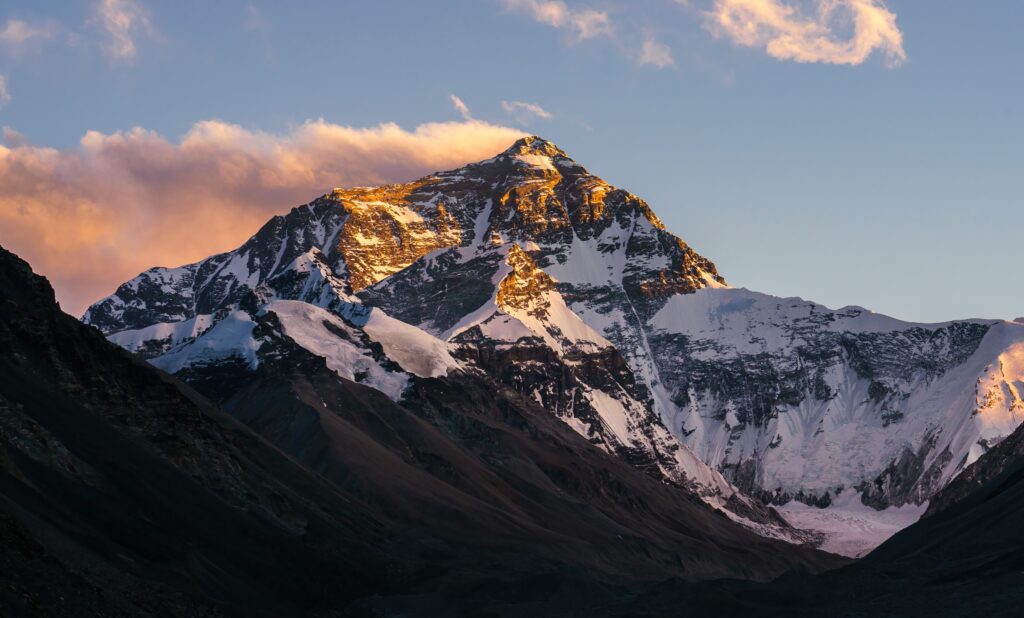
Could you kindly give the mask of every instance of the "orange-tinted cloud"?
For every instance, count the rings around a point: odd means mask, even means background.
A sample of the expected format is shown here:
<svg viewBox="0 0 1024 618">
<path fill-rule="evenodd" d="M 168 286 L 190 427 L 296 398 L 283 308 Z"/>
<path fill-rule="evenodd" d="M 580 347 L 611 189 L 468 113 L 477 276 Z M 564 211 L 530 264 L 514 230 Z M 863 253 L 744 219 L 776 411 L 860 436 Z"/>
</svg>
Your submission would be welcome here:
<svg viewBox="0 0 1024 618">
<path fill-rule="evenodd" d="M 270 217 L 337 187 L 405 181 L 495 155 L 523 134 L 518 130 L 475 121 L 424 124 L 409 132 L 392 123 L 366 129 L 343 126 L 312 120 L 281 136 L 255 131 L 218 121 L 198 122 L 178 144 L 142 127 L 109 135 L 90 130 L 75 148 L 59 149 L 33 146 L 11 129 L 3 131 L 7 146 L 0 146 L 0 243 L 29 261 L 36 270 L 50 278 L 65 310 L 77 315 L 90 303 L 114 291 L 117 285 L 151 266 L 178 266 L 239 245 Z"/>
<path fill-rule="evenodd" d="M 881 0 L 814 0 L 809 4 L 815 8 L 811 11 L 803 11 L 798 8 L 808 3 L 784 2 L 780 0 L 716 0 L 713 9 L 707 13 L 708 27 L 715 35 L 727 37 L 738 44 L 750 47 L 763 47 L 769 55 L 781 60 L 857 65 L 863 63 L 876 49 L 884 53 L 891 67 L 906 61 L 902 33 L 897 26 L 895 14 L 888 10 Z M 845 38 L 836 36 L 836 26 L 851 28 L 852 34 Z"/>
</svg>

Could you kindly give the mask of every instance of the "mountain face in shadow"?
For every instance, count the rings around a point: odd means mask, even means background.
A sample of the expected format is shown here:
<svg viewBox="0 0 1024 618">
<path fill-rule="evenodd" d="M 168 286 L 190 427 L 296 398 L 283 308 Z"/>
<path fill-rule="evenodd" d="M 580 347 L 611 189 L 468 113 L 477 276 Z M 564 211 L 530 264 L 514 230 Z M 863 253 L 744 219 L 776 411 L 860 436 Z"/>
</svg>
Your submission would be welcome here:
<svg viewBox="0 0 1024 618">
<path fill-rule="evenodd" d="M 3 525 L 29 563 L 61 573 L 76 573 L 83 590 L 101 590 L 94 601 L 122 615 L 186 615 L 204 608 L 258 607 L 270 614 L 306 606 L 328 605 L 381 590 L 388 564 L 379 547 L 388 540 L 387 525 L 320 478 L 296 464 L 187 387 L 108 343 L 98 332 L 61 313 L 48 283 L 12 254 L 2 250 L 0 258 L 0 444 Z M 19 596 L 4 587 L 4 602 L 29 614 L 48 609 L 64 611 L 57 603 L 41 576 L 22 607 Z M 4 577 L 21 577 L 20 560 L 7 560 Z"/>
</svg>

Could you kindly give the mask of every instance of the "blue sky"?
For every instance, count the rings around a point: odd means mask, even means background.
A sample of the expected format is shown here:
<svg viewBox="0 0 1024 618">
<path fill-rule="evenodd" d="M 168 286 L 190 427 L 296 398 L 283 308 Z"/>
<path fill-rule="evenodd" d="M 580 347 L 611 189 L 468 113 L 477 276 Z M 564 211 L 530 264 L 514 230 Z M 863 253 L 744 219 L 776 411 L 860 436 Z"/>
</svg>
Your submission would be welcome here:
<svg viewBox="0 0 1024 618">
<path fill-rule="evenodd" d="M 832 306 L 856 304 L 905 319 L 931 321 L 969 317 L 1012 318 L 1024 314 L 1020 253 L 1024 191 L 1023 39 L 1024 4 L 1008 0 L 977 3 L 947 0 L 847 0 L 894 14 L 903 61 L 891 41 L 852 59 L 813 45 L 843 43 L 866 35 L 840 15 L 821 21 L 815 0 L 564 0 L 289 2 L 106 0 L 107 5 L 84 0 L 63 2 L 5 2 L 0 8 L 1 121 L 9 148 L 27 144 L 73 152 L 88 130 L 108 136 L 140 126 L 175 144 L 200 121 L 215 119 L 268 135 L 285 135 L 312 118 L 352 128 L 394 123 L 409 131 L 425 123 L 463 121 L 449 96 L 458 95 L 478 121 L 546 136 L 598 175 L 645 198 L 673 231 L 715 262 L 729 283 L 779 295 L 797 295 Z M 786 10 L 787 23 L 759 23 L 759 39 L 749 42 L 714 20 L 726 4 Z M 795 24 L 816 29 L 788 58 L 770 44 Z M 536 104 L 551 117 L 504 111 L 502 101 Z M 128 11 L 129 26 L 118 31 L 115 11 Z"/>
</svg>

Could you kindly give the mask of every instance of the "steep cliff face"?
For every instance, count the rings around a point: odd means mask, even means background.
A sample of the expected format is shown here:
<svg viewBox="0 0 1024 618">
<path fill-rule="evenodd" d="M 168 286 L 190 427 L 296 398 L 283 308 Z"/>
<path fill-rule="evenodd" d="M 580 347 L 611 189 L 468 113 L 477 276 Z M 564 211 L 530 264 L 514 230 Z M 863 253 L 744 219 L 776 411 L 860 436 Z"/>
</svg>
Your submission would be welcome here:
<svg viewBox="0 0 1024 618">
<path fill-rule="evenodd" d="M 252 319 L 284 299 L 321 308 L 358 333 L 356 347 L 380 369 L 352 372 L 352 378 L 402 399 L 401 377 L 384 379 L 387 372 L 408 374 L 412 355 L 389 365 L 405 344 L 391 342 L 386 329 L 366 330 L 371 321 L 386 322 L 422 344 L 433 364 L 447 371 L 481 371 L 539 402 L 588 440 L 671 482 L 698 482 L 706 495 L 733 496 L 736 486 L 770 504 L 797 500 L 826 507 L 843 491 L 876 508 L 921 503 L 1023 420 L 1024 372 L 1013 362 L 1024 344 L 1024 325 L 993 320 L 913 325 L 852 307 L 833 310 L 798 299 L 784 299 L 728 288 L 713 264 L 668 231 L 644 201 L 593 176 L 549 141 L 525 137 L 497 157 L 403 185 L 337 190 L 271 221 L 241 248 L 183 268 L 149 270 L 92 307 L 82 319 L 101 328 L 112 340 L 171 368 L 166 359 L 227 349 L 205 334 L 240 310 Z"/>
</svg>

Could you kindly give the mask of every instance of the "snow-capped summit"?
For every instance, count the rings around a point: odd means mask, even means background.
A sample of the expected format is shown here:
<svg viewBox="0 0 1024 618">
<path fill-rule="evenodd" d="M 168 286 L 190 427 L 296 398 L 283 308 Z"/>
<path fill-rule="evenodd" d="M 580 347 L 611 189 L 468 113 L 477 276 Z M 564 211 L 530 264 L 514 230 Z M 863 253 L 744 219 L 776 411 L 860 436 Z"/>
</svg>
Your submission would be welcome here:
<svg viewBox="0 0 1024 618">
<path fill-rule="evenodd" d="M 551 142 L 538 136 L 534 135 L 521 138 L 515 142 L 499 156 L 511 156 L 532 155 L 563 159 L 571 161 L 566 153 Z"/>
<path fill-rule="evenodd" d="M 1023 324 L 990 320 L 911 325 L 855 307 L 833 310 L 799 299 L 784 299 L 727 287 L 713 263 L 668 231 L 644 200 L 593 175 L 549 141 L 527 136 L 492 158 L 402 184 L 334 190 L 267 223 L 241 247 L 191 265 L 147 270 L 89 309 L 83 318 L 120 344 L 173 368 L 193 370 L 227 354 L 222 323 L 240 333 L 238 359 L 259 363 L 261 332 L 270 338 L 278 323 L 299 345 L 330 361 L 340 374 L 400 398 L 407 381 L 459 371 L 480 371 L 540 404 L 594 444 L 671 483 L 691 486 L 738 518 L 770 523 L 772 513 L 746 499 L 735 487 L 774 505 L 793 500 L 820 507 L 852 499 L 876 509 L 920 504 L 1024 420 Z"/>
</svg>

